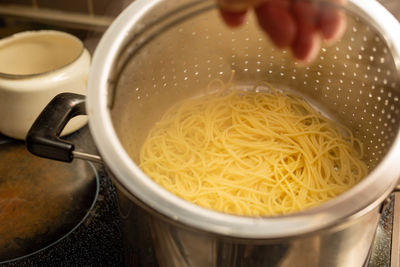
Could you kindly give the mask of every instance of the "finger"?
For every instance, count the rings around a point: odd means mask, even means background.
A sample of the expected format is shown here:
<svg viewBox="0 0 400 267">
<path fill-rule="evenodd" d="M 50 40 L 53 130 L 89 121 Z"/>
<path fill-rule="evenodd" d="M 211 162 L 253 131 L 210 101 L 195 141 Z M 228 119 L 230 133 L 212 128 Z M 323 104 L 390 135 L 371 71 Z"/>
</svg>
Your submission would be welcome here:
<svg viewBox="0 0 400 267">
<path fill-rule="evenodd" d="M 317 30 L 317 13 L 318 9 L 316 4 L 312 2 L 294 1 L 292 7 L 292 11 L 297 24 L 297 29 L 296 36 L 293 43 L 291 47 L 294 55 L 297 59 L 303 62 L 309 62 L 317 56 L 320 46 L 320 42 Z"/>
<path fill-rule="evenodd" d="M 294 0 L 292 4 L 292 12 L 297 23 L 304 27 L 312 28 L 316 29 L 317 22 L 318 8 L 317 4 L 313 2 L 309 1 L 301 1 Z"/>
<path fill-rule="evenodd" d="M 289 11 L 290 4 L 289 0 L 281 0 L 277 1 L 271 1 L 263 3 L 256 7 L 255 10 L 258 22 L 261 27 L 269 36 L 273 43 L 277 46 L 281 48 L 287 47 L 291 45 L 294 39 L 296 31 L 296 26 L 293 17 Z"/>
<path fill-rule="evenodd" d="M 291 48 L 294 56 L 299 62 L 303 63 L 307 63 L 312 62 L 316 58 L 319 53 L 321 46 L 321 41 L 319 36 L 316 31 L 311 31 L 307 28 L 302 28 L 304 29 L 300 30 Z"/>
<path fill-rule="evenodd" d="M 326 4 L 321 4 L 319 12 L 318 21 L 318 26 L 323 37 L 327 41 L 333 41 L 338 39 L 342 36 L 345 31 L 346 25 L 346 18 L 344 12 L 339 8 L 335 6 Z"/>
<path fill-rule="evenodd" d="M 221 16 L 227 25 L 233 27 L 237 27 L 241 25 L 244 21 L 246 17 L 247 11 L 248 10 L 238 11 L 229 11 L 222 9 L 220 9 L 220 12 Z"/>
</svg>

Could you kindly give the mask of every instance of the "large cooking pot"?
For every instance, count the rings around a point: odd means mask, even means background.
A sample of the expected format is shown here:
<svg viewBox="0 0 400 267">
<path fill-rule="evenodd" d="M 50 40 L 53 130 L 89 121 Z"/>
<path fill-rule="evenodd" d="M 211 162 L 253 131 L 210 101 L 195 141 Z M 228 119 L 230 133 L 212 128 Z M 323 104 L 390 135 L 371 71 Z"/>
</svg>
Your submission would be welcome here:
<svg viewBox="0 0 400 267">
<path fill-rule="evenodd" d="M 62 94 L 55 98 L 34 124 L 27 138 L 28 149 L 39 155 L 70 162 L 73 158 L 89 158 L 103 161 L 117 189 L 127 245 L 132 248 L 133 258 L 128 254 L 127 259 L 148 266 L 152 259 L 151 250 L 156 256 L 160 266 L 361 266 L 367 261 L 384 201 L 396 186 L 400 172 L 400 148 L 399 137 L 400 115 L 400 25 L 378 2 L 371 0 L 349 0 L 346 7 L 325 3 L 325 7 L 338 9 L 346 15 L 347 27 L 343 37 L 335 43 L 323 46 L 316 60 L 306 66 L 293 61 L 290 51 L 276 49 L 251 16 L 242 27 L 235 30 L 226 27 L 220 18 L 214 0 L 168 0 L 137 0 L 123 12 L 106 32 L 95 52 L 89 77 L 87 98 L 70 94 Z M 290 215 L 271 217 L 250 217 L 229 215 L 205 209 L 185 201 L 163 189 L 145 175 L 138 166 L 139 149 L 150 127 L 173 102 L 200 93 L 213 79 L 228 80 L 235 69 L 234 81 L 241 85 L 248 85 L 262 80 L 281 88 L 296 91 L 326 115 L 350 128 L 365 145 L 365 159 L 369 168 L 369 175 L 347 192 L 317 207 Z M 73 145 L 58 138 L 59 133 L 70 117 L 84 113 L 89 114 L 89 127 L 102 158 L 76 151 Z"/>
</svg>

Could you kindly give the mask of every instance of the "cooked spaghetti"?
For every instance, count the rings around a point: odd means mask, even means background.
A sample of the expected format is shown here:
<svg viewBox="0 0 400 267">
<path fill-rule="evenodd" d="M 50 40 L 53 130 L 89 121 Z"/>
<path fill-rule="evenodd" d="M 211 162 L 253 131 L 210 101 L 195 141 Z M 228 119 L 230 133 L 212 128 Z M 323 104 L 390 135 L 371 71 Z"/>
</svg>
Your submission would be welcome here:
<svg viewBox="0 0 400 267">
<path fill-rule="evenodd" d="M 362 144 L 347 128 L 337 125 L 317 112 L 302 98 L 274 90 L 261 92 L 236 90 L 233 85 L 224 85 L 224 89 L 214 93 L 207 92 L 204 96 L 186 100 L 172 107 L 151 130 L 141 149 L 140 158 L 140 166 L 145 173 L 163 187 L 182 198 L 203 207 L 227 213 L 254 216 L 286 214 L 310 208 L 328 200 L 344 192 L 361 180 L 367 173 L 367 166 L 361 159 L 363 155 Z"/>
</svg>

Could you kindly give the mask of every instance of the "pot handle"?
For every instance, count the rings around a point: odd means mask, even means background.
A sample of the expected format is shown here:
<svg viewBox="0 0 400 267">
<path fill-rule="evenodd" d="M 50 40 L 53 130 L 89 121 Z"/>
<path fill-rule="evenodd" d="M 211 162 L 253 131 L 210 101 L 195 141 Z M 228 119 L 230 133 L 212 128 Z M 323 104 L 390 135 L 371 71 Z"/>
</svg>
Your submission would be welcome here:
<svg viewBox="0 0 400 267">
<path fill-rule="evenodd" d="M 80 115 L 86 115 L 85 100 L 85 96 L 72 93 L 62 93 L 55 96 L 40 114 L 33 124 L 28 132 L 26 139 L 26 145 L 28 150 L 35 155 L 42 157 L 66 162 L 70 162 L 75 158 L 85 159 L 96 162 L 102 162 L 100 156 L 75 151 L 75 147 L 72 143 L 60 138 L 60 134 L 68 122 L 74 117 Z"/>
</svg>

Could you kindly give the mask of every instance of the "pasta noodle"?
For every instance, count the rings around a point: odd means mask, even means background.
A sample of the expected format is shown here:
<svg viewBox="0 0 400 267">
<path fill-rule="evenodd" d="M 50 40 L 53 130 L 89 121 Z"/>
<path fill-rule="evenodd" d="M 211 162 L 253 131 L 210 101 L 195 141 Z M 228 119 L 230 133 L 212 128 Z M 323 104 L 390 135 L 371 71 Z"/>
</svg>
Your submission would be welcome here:
<svg viewBox="0 0 400 267">
<path fill-rule="evenodd" d="M 140 166 L 145 173 L 163 187 L 182 198 L 203 207 L 231 214 L 257 216 L 286 214 L 310 208 L 328 200 L 344 192 L 361 180 L 367 173 L 367 166 L 362 160 L 363 152 L 361 142 L 353 136 L 350 130 L 329 120 L 316 111 L 302 98 L 289 94 L 273 90 L 259 92 L 238 90 L 233 84 L 222 85 L 220 91 L 212 92 L 208 89 L 204 96 L 185 100 L 177 104 L 165 113 L 161 120 L 154 125 L 143 145 L 140 154 Z"/>
</svg>

